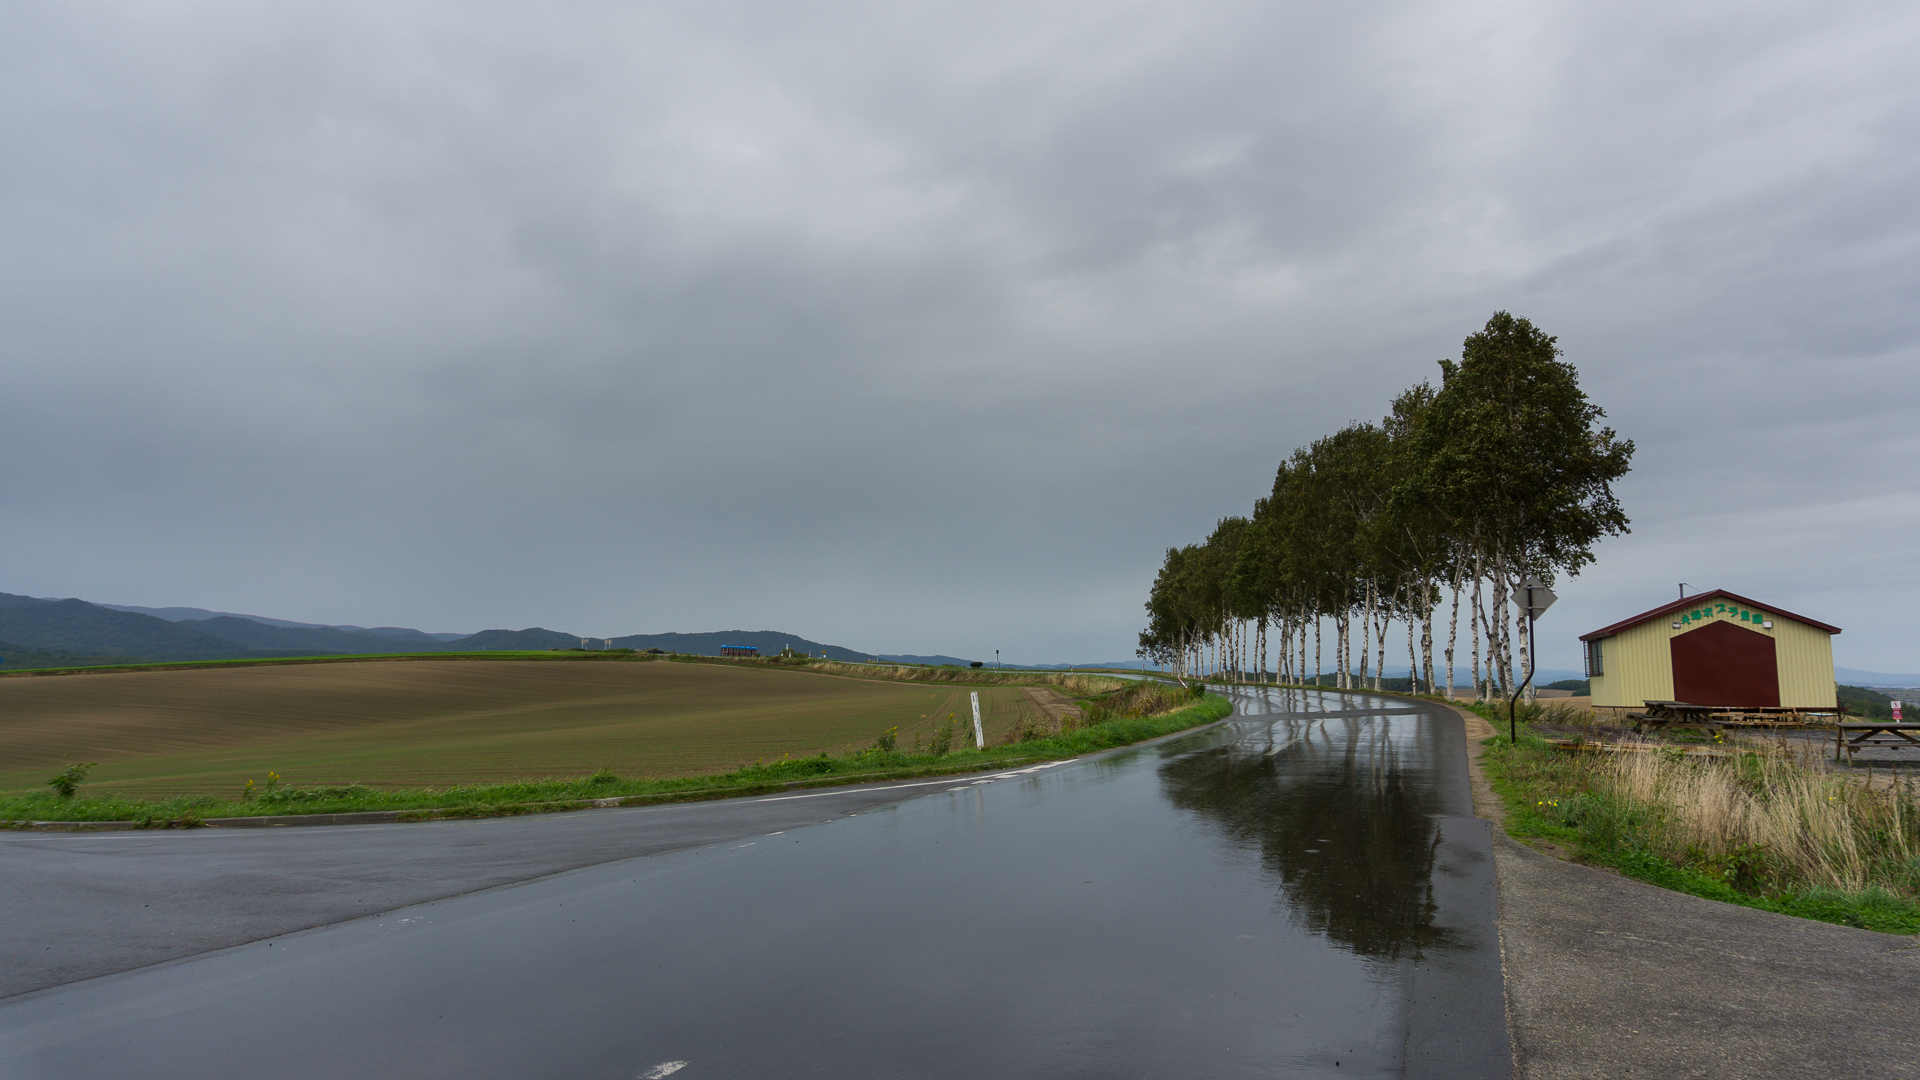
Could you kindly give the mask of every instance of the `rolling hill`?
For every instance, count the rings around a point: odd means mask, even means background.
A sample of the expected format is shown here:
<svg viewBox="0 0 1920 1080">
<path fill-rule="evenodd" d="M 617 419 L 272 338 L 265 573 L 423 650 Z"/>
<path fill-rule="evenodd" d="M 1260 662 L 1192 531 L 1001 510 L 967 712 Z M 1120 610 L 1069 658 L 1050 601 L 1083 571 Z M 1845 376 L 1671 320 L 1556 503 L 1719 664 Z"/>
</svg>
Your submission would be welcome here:
<svg viewBox="0 0 1920 1080">
<path fill-rule="evenodd" d="M 468 635 L 433 634 L 402 627 L 331 626 L 181 607 L 140 609 L 96 604 L 76 599 L 55 600 L 0 593 L 0 668 L 12 669 L 162 661 L 438 652 L 545 650 L 581 647 L 581 636 L 534 626 L 519 630 L 491 629 Z M 856 663 L 872 659 L 911 664 L 966 664 L 966 659 L 942 655 L 875 654 L 815 641 L 784 632 L 767 630 L 627 635 L 613 638 L 613 647 L 718 656 L 722 646 L 750 646 L 769 656 L 789 647 L 809 655 Z M 592 638 L 589 648 L 603 648 L 606 638 Z"/>
<path fill-rule="evenodd" d="M 516 631 L 501 629 L 486 630 L 445 643 L 442 647 L 447 650 L 468 651 L 526 650 L 538 650 L 579 647 L 582 639 L 576 635 L 571 635 L 538 627 Z"/>
<path fill-rule="evenodd" d="M 764 630 L 699 633 L 678 633 L 630 635 L 613 639 L 615 647 L 638 649 L 659 648 L 665 651 L 696 655 L 720 655 L 721 646 L 745 646 L 757 648 L 762 656 L 774 655 L 789 647 L 812 656 L 824 655 L 829 659 L 845 662 L 861 663 L 873 659 L 912 664 L 950 664 L 965 665 L 968 661 L 944 655 L 924 656 L 862 652 L 811 640 L 783 632 Z"/>
<path fill-rule="evenodd" d="M 62 650 L 34 648 L 0 640 L 0 670 L 68 667 L 139 662 L 138 658 L 120 656 L 70 652 Z"/>
<path fill-rule="evenodd" d="M 410 637 L 399 637 L 367 630 L 320 626 L 310 627 L 290 627 L 270 625 L 235 616 L 221 616 L 203 620 L 186 620 L 173 624 L 202 632 L 248 649 L 321 654 L 393 653 L 431 651 L 441 648 L 442 642 L 416 631 L 409 631 Z"/>
<path fill-rule="evenodd" d="M 381 636 L 442 642 L 457 639 L 468 635 L 456 633 L 426 633 L 411 628 L 391 627 L 377 627 L 369 628 L 351 625 L 329 625 L 278 619 L 262 616 L 189 607 L 173 607 L 157 608 L 123 605 L 97 604 L 110 610 L 150 615 L 172 622 L 204 621 L 222 617 L 230 617 L 275 627 L 293 628 L 332 629 L 346 631 L 361 631 Z"/>
<path fill-rule="evenodd" d="M 48 600 L 0 593 L 0 639 L 23 648 L 101 659 L 93 662 L 110 662 L 116 658 L 136 657 L 151 660 L 198 660 L 284 654 L 258 651 L 196 629 L 143 614 L 115 611 L 76 599 Z M 16 666 L 11 655 L 6 666 Z"/>
</svg>

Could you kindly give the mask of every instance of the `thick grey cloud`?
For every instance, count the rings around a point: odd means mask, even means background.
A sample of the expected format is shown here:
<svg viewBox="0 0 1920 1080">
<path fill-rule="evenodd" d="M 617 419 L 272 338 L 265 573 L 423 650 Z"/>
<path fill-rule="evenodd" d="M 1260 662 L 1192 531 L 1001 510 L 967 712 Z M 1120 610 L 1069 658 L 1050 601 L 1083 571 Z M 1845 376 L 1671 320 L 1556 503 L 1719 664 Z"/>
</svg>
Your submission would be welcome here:
<svg viewBox="0 0 1920 1080">
<path fill-rule="evenodd" d="M 6 591 L 446 630 L 536 623 L 590 634 L 775 627 L 860 648 L 1052 660 L 1127 656 L 1160 551 L 1249 506 L 1285 452 L 1354 418 L 1371 418 L 1500 307 L 1559 334 L 1592 394 L 1641 451 L 1623 491 L 1636 528 L 1561 592 L 1545 662 L 1573 666 L 1572 635 L 1666 599 L 1678 581 L 1732 589 L 1843 626 L 1842 664 L 1918 670 L 1915 445 L 1920 97 L 1904 68 L 1920 46 L 1920 15 L 1909 5 L 1654 5 L 895 4 L 10 5 L 0 9 L 0 530 Z"/>
</svg>

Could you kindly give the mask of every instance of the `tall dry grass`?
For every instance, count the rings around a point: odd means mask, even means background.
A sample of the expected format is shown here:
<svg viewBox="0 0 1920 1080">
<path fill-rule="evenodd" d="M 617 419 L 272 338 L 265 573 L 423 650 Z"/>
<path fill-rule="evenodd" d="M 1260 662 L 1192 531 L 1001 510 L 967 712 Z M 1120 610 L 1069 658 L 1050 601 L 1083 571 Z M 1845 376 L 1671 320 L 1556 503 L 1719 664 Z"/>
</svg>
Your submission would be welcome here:
<svg viewBox="0 0 1920 1080">
<path fill-rule="evenodd" d="M 1872 790 L 1785 755 L 1744 755 L 1731 759 L 1686 759 L 1672 752 L 1613 753 L 1592 765 L 1593 790 L 1647 811 L 1642 827 L 1650 847 L 1726 863 L 1760 858 L 1778 883 L 1858 893 L 1874 885 L 1891 886 L 1911 897 L 1920 894 L 1920 813 L 1911 784 L 1902 781 L 1889 790 Z"/>
<path fill-rule="evenodd" d="M 1565 702 L 1521 702 L 1514 707 L 1514 716 L 1520 724 L 1531 725 L 1535 724 L 1593 728 L 1600 724 L 1592 709 L 1581 708 Z M 1491 723 L 1504 724 L 1508 719 L 1508 701 L 1494 702 L 1483 701 L 1474 703 L 1473 710 Z"/>
</svg>

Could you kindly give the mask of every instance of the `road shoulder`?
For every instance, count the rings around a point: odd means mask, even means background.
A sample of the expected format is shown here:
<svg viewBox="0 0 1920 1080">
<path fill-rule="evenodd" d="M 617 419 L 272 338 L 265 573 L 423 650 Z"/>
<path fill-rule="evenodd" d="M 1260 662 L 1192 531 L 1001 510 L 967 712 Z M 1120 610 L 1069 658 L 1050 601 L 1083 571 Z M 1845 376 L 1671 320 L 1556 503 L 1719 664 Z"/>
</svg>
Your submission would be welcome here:
<svg viewBox="0 0 1920 1080">
<path fill-rule="evenodd" d="M 1516 1078 L 1531 1080 L 1641 1076 L 1743 1078 L 1914 1078 L 1920 1071 L 1920 945 L 1908 938 L 1831 925 L 1693 897 L 1543 854 L 1512 839 L 1498 826 L 1493 838 L 1507 1011 Z M 1486 778 L 1479 759 L 1479 742 L 1495 733 L 1485 719 L 1453 705 L 1466 719 L 1475 812 L 1502 826 L 1505 809 Z"/>
</svg>

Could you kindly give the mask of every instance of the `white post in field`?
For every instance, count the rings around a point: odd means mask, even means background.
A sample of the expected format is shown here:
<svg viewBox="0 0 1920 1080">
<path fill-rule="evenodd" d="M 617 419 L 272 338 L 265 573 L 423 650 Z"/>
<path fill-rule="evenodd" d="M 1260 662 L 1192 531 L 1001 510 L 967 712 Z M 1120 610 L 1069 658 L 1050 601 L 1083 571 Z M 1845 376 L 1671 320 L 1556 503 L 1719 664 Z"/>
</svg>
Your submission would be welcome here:
<svg viewBox="0 0 1920 1080">
<path fill-rule="evenodd" d="M 976 749 L 984 749 L 984 739 L 978 691 L 971 692 L 974 731 L 976 738 Z"/>
</svg>

